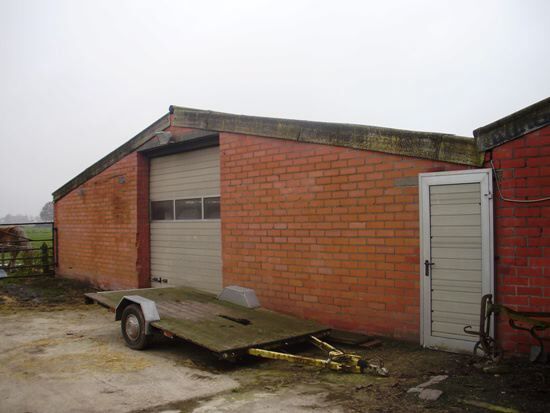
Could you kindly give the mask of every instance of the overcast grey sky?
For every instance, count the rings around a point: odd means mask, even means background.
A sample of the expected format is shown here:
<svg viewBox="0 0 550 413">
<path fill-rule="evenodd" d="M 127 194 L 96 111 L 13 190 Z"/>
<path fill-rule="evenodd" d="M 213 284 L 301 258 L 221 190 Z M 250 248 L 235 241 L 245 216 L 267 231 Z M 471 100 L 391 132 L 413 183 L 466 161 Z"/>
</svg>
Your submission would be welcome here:
<svg viewBox="0 0 550 413">
<path fill-rule="evenodd" d="M 550 95 L 550 0 L 492 1 L 237 1 L 50 1 L 0 0 L 0 217 L 7 213 L 38 214 L 43 204 L 52 198 L 50 193 L 167 112 L 169 104 L 254 115 L 354 123 L 473 136 L 471 131 Z"/>
</svg>

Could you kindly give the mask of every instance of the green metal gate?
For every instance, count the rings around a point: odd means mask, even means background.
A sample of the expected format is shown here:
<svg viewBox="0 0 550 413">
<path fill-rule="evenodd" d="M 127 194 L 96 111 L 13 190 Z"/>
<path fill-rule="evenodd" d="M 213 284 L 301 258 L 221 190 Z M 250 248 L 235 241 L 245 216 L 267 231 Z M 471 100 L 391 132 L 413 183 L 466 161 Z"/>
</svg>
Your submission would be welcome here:
<svg viewBox="0 0 550 413">
<path fill-rule="evenodd" d="M 7 224 L 0 224 L 0 277 L 25 276 L 52 275 L 55 273 L 56 260 L 55 247 L 56 242 L 54 222 L 46 222 L 19 223 Z"/>
</svg>

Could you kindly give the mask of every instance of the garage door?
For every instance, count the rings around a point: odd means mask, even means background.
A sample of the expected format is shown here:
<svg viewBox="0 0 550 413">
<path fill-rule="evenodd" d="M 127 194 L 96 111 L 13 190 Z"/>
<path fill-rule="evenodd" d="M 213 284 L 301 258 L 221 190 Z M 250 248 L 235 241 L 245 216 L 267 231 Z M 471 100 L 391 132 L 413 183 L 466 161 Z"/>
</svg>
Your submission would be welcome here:
<svg viewBox="0 0 550 413">
<path fill-rule="evenodd" d="M 188 286 L 215 293 L 220 292 L 222 287 L 221 264 L 221 244 L 220 201 L 220 182 L 219 147 L 203 149 L 151 159 L 150 169 L 151 253 L 151 266 L 152 286 Z"/>
</svg>

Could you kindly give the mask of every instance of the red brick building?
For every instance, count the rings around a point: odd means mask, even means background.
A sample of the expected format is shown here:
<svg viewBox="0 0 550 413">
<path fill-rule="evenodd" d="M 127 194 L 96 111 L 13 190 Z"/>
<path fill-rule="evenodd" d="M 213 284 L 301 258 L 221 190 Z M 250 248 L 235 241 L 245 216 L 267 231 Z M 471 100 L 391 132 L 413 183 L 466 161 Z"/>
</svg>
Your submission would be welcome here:
<svg viewBox="0 0 550 413">
<path fill-rule="evenodd" d="M 105 289 L 114 289 L 184 284 L 216 293 L 226 284 L 253 287 L 264 307 L 320 321 L 335 327 L 420 341 L 423 345 L 468 350 L 473 342 L 461 332 L 464 325 L 478 323 L 481 294 L 495 293 L 497 302 L 522 310 L 550 312 L 550 98 L 475 131 L 475 138 L 364 126 L 242 116 L 176 107 L 135 137 L 54 192 L 56 226 L 58 233 L 58 275 L 87 280 Z M 496 333 L 507 350 L 526 351 L 530 343 L 525 334 L 518 334 L 500 323 Z"/>
</svg>

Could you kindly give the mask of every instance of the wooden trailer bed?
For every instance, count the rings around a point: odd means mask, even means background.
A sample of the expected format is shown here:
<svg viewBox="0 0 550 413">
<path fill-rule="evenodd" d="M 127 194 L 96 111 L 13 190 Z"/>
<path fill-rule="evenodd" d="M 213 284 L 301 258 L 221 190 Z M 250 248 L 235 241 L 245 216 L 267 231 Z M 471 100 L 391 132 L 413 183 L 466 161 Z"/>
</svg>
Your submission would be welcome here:
<svg viewBox="0 0 550 413">
<path fill-rule="evenodd" d="M 87 299 L 114 310 L 124 296 L 138 295 L 155 302 L 161 319 L 150 324 L 168 335 L 172 335 L 194 343 L 216 353 L 220 357 L 226 358 L 245 353 L 250 348 L 270 349 L 289 343 L 307 340 L 311 336 L 321 337 L 329 334 L 329 328 L 312 321 L 303 320 L 260 308 L 251 309 L 220 300 L 214 295 L 189 288 L 178 287 L 174 288 L 154 288 L 103 292 L 86 294 Z"/>
</svg>

